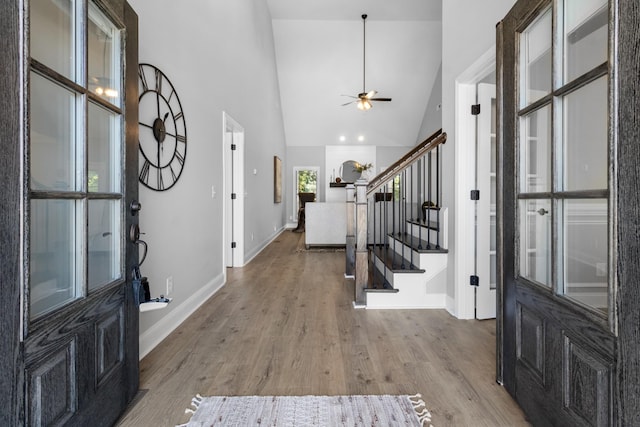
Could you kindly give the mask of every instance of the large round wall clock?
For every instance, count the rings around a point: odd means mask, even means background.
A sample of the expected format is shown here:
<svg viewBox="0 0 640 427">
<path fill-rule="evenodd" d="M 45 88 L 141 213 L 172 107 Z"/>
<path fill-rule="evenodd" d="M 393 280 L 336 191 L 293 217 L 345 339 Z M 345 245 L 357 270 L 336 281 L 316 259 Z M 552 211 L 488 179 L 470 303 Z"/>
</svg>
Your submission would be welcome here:
<svg viewBox="0 0 640 427">
<path fill-rule="evenodd" d="M 139 73 L 140 94 L 139 99 L 139 147 L 141 155 L 139 159 L 139 181 L 145 186 L 156 191 L 165 191 L 174 186 L 182 174 L 186 158 L 187 136 L 185 118 L 178 95 L 173 85 L 163 72 L 153 65 L 147 64 L 139 64 Z"/>
</svg>

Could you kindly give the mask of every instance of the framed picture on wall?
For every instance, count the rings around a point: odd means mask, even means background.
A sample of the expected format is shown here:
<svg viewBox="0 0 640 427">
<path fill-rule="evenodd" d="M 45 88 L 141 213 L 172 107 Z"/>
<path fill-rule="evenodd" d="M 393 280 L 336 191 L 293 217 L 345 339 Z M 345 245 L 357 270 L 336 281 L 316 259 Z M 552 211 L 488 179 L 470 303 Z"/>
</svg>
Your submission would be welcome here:
<svg viewBox="0 0 640 427">
<path fill-rule="evenodd" d="M 282 164 L 281 160 L 278 156 L 274 156 L 274 203 L 282 203 Z"/>
</svg>

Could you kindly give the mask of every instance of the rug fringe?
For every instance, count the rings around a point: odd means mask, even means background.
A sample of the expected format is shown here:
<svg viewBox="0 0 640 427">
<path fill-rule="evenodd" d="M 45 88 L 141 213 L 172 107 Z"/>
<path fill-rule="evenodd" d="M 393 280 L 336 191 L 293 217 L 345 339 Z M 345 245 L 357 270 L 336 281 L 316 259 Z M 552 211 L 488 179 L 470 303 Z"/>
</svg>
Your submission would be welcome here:
<svg viewBox="0 0 640 427">
<path fill-rule="evenodd" d="M 419 393 L 408 397 L 415 410 L 421 425 L 425 426 L 428 422 L 429 427 L 433 427 L 431 423 L 431 412 L 427 409 L 426 404 L 422 398 L 422 395 Z"/>
<path fill-rule="evenodd" d="M 195 394 L 197 395 L 191 400 L 191 405 L 195 409 L 187 408 L 185 409 L 185 413 L 188 413 L 195 414 L 195 412 L 198 408 L 202 402 L 204 398 L 199 394 Z"/>
</svg>

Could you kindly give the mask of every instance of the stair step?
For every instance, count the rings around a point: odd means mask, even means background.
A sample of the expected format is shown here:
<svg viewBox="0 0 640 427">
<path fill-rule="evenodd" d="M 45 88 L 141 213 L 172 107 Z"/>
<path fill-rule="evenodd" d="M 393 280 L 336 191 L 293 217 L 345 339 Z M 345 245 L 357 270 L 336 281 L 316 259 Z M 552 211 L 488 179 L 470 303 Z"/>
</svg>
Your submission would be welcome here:
<svg viewBox="0 0 640 427">
<path fill-rule="evenodd" d="M 411 264 L 410 260 L 404 258 L 390 247 L 378 246 L 371 249 L 374 255 L 393 273 L 423 273 L 426 271 L 419 268 L 415 265 Z"/>
<path fill-rule="evenodd" d="M 432 241 L 430 243 L 423 239 L 421 239 L 418 237 L 407 234 L 399 235 L 401 236 L 389 234 L 389 238 L 390 237 L 402 243 L 415 251 L 419 253 L 448 253 L 448 249 L 440 248 L 436 248 L 436 243 Z M 427 249 L 430 244 L 431 248 Z"/>
<path fill-rule="evenodd" d="M 363 291 L 367 293 L 398 293 L 399 291 L 398 289 L 390 288 L 364 288 Z"/>
</svg>

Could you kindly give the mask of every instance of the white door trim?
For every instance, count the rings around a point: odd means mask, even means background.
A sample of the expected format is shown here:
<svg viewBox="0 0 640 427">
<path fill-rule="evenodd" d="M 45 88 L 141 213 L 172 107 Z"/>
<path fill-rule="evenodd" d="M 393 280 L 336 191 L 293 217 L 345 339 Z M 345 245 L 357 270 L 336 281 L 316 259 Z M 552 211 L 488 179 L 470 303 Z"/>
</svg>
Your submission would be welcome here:
<svg viewBox="0 0 640 427">
<path fill-rule="evenodd" d="M 470 213 L 474 211 L 474 206 L 470 198 L 470 190 L 474 189 L 476 164 L 475 153 L 476 124 L 475 117 L 471 115 L 470 106 L 476 103 L 476 84 L 495 68 L 496 54 L 494 46 L 475 61 L 471 66 L 456 78 L 455 87 L 455 139 L 454 143 L 455 159 L 455 203 L 457 214 L 454 219 L 455 234 L 454 275 L 455 286 L 453 307 L 448 307 L 457 318 L 464 319 L 475 319 L 475 295 L 474 288 L 469 285 L 469 278 L 474 272 L 474 245 L 469 243 L 474 241 L 475 218 Z"/>
</svg>

